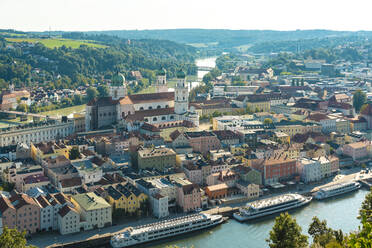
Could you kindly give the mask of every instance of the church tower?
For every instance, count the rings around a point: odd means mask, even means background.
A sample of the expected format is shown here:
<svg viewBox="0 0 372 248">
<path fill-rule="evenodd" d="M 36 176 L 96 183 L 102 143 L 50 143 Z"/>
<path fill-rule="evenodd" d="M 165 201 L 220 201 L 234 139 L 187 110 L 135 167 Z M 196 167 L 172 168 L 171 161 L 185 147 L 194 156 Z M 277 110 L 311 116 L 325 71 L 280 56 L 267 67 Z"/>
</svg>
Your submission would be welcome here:
<svg viewBox="0 0 372 248">
<path fill-rule="evenodd" d="M 160 69 L 162 70 L 157 71 L 156 76 L 156 86 L 155 84 L 156 91 L 157 93 L 164 92 L 168 92 L 168 90 L 166 78 L 166 70 L 164 69 Z"/>
<path fill-rule="evenodd" d="M 121 73 L 117 72 L 112 77 L 112 79 L 109 85 L 109 94 L 112 98 L 113 100 L 117 100 L 126 96 L 127 94 L 127 92 L 125 78 Z"/>
<path fill-rule="evenodd" d="M 186 113 L 187 111 L 188 113 L 188 87 L 186 81 L 186 77 L 185 73 L 181 70 L 177 72 L 177 83 L 175 89 L 175 97 L 174 108 L 175 114 L 181 115 Z"/>
</svg>

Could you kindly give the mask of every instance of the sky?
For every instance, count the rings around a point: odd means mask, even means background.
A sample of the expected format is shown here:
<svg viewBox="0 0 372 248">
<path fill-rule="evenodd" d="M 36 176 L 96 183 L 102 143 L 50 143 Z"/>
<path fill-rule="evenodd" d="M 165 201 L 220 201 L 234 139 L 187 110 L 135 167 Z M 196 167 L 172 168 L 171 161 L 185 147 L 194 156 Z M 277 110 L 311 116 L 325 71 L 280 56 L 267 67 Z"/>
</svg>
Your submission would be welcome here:
<svg viewBox="0 0 372 248">
<path fill-rule="evenodd" d="M 372 30 L 372 0 L 366 0 L 236 0 L 0 0 L 0 29 L 13 29 L 25 31 L 46 31 L 50 28 L 53 32 L 58 30 L 69 31 L 116 30 L 151 29 L 202 28 L 223 29 L 264 29 L 281 30 L 314 29 L 348 30 L 352 31 L 361 30 Z"/>
</svg>

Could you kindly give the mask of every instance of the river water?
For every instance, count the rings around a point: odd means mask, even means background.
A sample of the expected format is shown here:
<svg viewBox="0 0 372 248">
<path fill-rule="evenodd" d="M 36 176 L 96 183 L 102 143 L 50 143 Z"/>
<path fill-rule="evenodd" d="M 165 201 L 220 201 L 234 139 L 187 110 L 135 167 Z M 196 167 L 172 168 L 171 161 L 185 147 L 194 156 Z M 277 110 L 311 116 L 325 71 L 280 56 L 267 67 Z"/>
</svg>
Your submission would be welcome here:
<svg viewBox="0 0 372 248">
<path fill-rule="evenodd" d="M 206 58 L 198 59 L 195 61 L 195 63 L 197 66 L 212 67 L 214 68 L 216 65 L 216 61 L 217 57 L 210 57 Z M 204 75 L 208 73 L 208 71 L 204 71 L 198 70 L 197 74 L 198 78 L 198 79 L 202 79 Z"/>
<path fill-rule="evenodd" d="M 171 241 L 161 242 L 155 245 L 149 245 L 145 247 L 163 248 L 170 245 L 176 245 L 180 247 L 211 248 L 259 248 L 268 247 L 265 239 L 269 237 L 269 232 L 272 228 L 276 215 L 273 215 L 252 221 L 241 223 L 231 219 L 226 223 L 212 229 L 175 238 Z M 321 219 L 327 220 L 328 226 L 334 229 L 340 229 L 345 233 L 358 229 L 360 222 L 357 218 L 359 209 L 368 191 L 364 189 L 355 192 L 322 201 L 313 201 L 308 205 L 302 208 L 290 212 L 291 215 L 295 217 L 297 221 L 302 228 L 303 233 L 307 235 L 307 230 L 313 216 L 317 216 Z"/>
</svg>

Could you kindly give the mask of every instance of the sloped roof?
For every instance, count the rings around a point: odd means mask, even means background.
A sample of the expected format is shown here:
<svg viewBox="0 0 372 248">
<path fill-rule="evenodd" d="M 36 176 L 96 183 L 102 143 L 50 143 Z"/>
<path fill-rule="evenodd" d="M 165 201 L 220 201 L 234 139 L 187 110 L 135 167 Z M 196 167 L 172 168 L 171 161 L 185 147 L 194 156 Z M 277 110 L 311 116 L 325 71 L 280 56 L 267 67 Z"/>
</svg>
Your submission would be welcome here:
<svg viewBox="0 0 372 248">
<path fill-rule="evenodd" d="M 79 204 L 79 206 L 82 208 L 86 211 L 96 210 L 99 209 L 111 207 L 109 203 L 108 203 L 102 198 L 91 192 L 88 193 L 78 194 L 71 197 Z"/>
<path fill-rule="evenodd" d="M 64 206 L 59 210 L 58 214 L 62 217 L 66 216 L 69 212 L 73 211 L 73 212 L 77 213 L 77 211 L 69 206 L 70 205 L 66 205 Z"/>
<path fill-rule="evenodd" d="M 169 101 L 174 100 L 174 92 L 161 92 L 159 93 L 140 94 L 128 95 L 130 96 L 128 96 L 133 103 L 135 104 L 148 102 L 165 101 Z"/>
<path fill-rule="evenodd" d="M 372 104 L 368 104 L 365 108 L 362 109 L 361 114 L 364 115 L 371 116 L 372 114 Z"/>
</svg>

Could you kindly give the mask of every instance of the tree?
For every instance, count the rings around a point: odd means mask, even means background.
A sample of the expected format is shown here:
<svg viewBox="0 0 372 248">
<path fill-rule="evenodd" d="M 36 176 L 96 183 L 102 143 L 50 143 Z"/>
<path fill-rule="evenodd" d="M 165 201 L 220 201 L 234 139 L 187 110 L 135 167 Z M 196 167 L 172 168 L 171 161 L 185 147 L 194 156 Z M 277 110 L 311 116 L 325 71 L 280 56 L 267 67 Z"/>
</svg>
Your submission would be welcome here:
<svg viewBox="0 0 372 248">
<path fill-rule="evenodd" d="M 4 226 L 3 232 L 0 236 L 0 247 L 5 248 L 37 248 L 34 246 L 30 246 L 26 245 L 27 243 L 27 241 L 25 237 L 26 232 L 21 233 L 19 232 L 15 229 L 10 229 L 6 226 Z"/>
<path fill-rule="evenodd" d="M 272 119 L 268 118 L 265 118 L 264 120 L 264 124 L 272 124 L 273 123 Z"/>
<path fill-rule="evenodd" d="M 16 109 L 17 111 L 24 112 L 28 112 L 28 106 L 25 104 L 19 104 Z"/>
<path fill-rule="evenodd" d="M 72 160 L 79 159 L 80 157 L 80 153 L 78 147 L 73 147 L 69 152 L 69 159 Z"/>
<path fill-rule="evenodd" d="M 109 94 L 109 90 L 107 86 L 105 85 L 101 85 L 97 87 L 97 91 L 98 91 L 100 97 L 107 97 Z"/>
<path fill-rule="evenodd" d="M 73 98 L 73 101 L 74 105 L 81 105 L 83 103 L 83 99 L 82 95 L 78 94 L 75 94 Z"/>
<path fill-rule="evenodd" d="M 325 220 L 321 221 L 317 218 L 319 217 L 314 216 L 308 230 L 308 232 L 313 238 L 315 244 L 319 244 L 321 247 L 325 247 L 325 245 L 329 243 L 335 239 L 333 234 L 333 230 L 327 227 L 327 223 Z"/>
<path fill-rule="evenodd" d="M 68 97 L 66 97 L 62 99 L 61 102 L 61 107 L 65 108 L 66 107 L 72 106 L 72 100 Z"/>
<path fill-rule="evenodd" d="M 87 96 L 87 100 L 90 101 L 97 97 L 98 93 L 97 89 L 93 88 L 94 87 L 90 87 L 86 90 Z"/>
<path fill-rule="evenodd" d="M 360 90 L 358 90 L 354 93 L 353 98 L 353 105 L 355 109 L 355 111 L 359 113 L 359 112 L 361 108 L 366 102 L 367 98 L 366 99 L 366 94 Z"/>
<path fill-rule="evenodd" d="M 308 236 L 301 234 L 302 229 L 297 223 L 295 219 L 291 217 L 288 213 L 283 213 L 275 219 L 274 226 L 270 232 L 269 237 L 266 241 L 268 242 L 270 248 L 300 248 L 307 247 L 308 243 Z"/>
<path fill-rule="evenodd" d="M 348 242 L 349 247 L 368 248 L 372 247 L 372 189 L 371 187 L 371 191 L 367 194 L 365 199 L 362 204 L 360 211 L 360 216 L 362 227 L 355 233 L 351 233 Z"/>
</svg>

